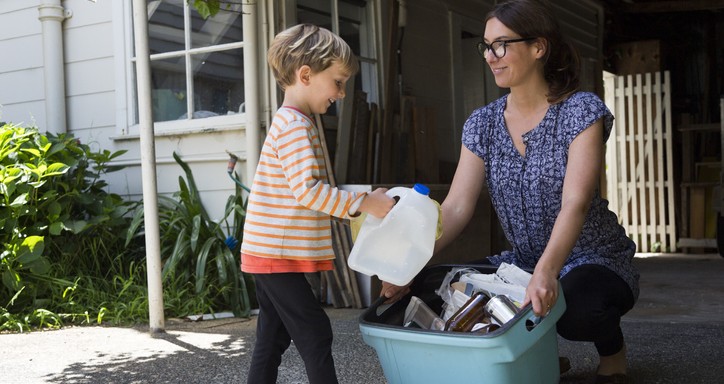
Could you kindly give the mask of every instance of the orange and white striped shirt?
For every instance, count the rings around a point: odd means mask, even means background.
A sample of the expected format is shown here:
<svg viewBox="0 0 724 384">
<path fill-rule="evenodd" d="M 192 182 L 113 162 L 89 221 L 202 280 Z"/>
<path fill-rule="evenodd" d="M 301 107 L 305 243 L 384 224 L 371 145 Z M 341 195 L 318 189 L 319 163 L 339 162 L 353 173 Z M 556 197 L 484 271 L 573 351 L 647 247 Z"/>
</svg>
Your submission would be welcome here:
<svg viewBox="0 0 724 384">
<path fill-rule="evenodd" d="M 317 129 L 310 117 L 295 108 L 283 107 L 276 112 L 264 143 L 248 201 L 241 251 L 242 255 L 242 270 L 249 273 L 308 272 L 331 269 L 333 260 L 335 256 L 332 245 L 330 216 L 349 218 L 350 207 L 355 211 L 365 194 L 344 191 L 331 187 L 328 182 L 323 153 Z"/>
</svg>

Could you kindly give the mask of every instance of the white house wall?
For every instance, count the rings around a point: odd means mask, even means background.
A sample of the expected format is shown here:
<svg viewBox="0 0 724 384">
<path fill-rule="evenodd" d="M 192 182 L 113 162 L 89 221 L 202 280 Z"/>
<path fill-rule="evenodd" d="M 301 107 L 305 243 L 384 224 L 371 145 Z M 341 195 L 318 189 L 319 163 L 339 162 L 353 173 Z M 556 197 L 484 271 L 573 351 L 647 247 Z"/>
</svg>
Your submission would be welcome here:
<svg viewBox="0 0 724 384">
<path fill-rule="evenodd" d="M 3 52 L 3 60 L 0 60 L 0 121 L 6 121 L 23 122 L 29 124 L 45 124 L 44 96 L 43 79 L 43 59 L 41 33 L 41 25 L 38 19 L 37 1 L 27 0 L 6 0 L 0 2 L 0 52 Z"/>
<path fill-rule="evenodd" d="M 112 0 L 69 0 L 61 2 L 64 8 L 72 12 L 72 16 L 63 22 L 64 55 L 68 132 L 96 150 L 129 151 L 116 162 L 128 168 L 105 176 L 111 191 L 134 201 L 142 198 L 139 138 L 135 137 L 124 137 L 121 133 L 125 127 L 117 127 L 118 117 L 126 110 L 117 110 L 117 98 L 125 99 L 126 84 L 119 84 L 117 67 L 119 61 L 116 55 L 124 53 L 115 30 L 113 10 L 119 10 Z M 41 0 L 1 0 L 0 8 L 0 52 L 4 52 L 0 65 L 0 121 L 37 127 L 42 131 L 46 130 L 45 100 L 41 24 L 38 18 L 38 10 Z M 170 194 L 178 190 L 178 177 L 184 173 L 173 159 L 172 152 L 177 152 L 191 166 L 204 203 L 212 217 L 221 218 L 227 197 L 234 193 L 235 186 L 226 173 L 227 150 L 241 157 L 236 169 L 246 183 L 251 184 L 244 173 L 243 161 L 245 145 L 243 127 L 239 126 L 216 132 L 181 133 L 171 136 L 156 137 L 157 172 L 159 193 Z"/>
</svg>

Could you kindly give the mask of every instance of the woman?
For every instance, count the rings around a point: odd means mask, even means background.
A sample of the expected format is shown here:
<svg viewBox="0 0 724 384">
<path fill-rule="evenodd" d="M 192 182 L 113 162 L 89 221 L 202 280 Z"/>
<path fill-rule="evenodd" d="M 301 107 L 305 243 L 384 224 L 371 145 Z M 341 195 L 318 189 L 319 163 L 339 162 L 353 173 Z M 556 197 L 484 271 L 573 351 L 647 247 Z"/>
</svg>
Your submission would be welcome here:
<svg viewBox="0 0 724 384">
<path fill-rule="evenodd" d="M 559 281 L 565 298 L 567 309 L 557 325 L 558 333 L 566 339 L 594 342 L 600 357 L 596 383 L 626 383 L 626 350 L 620 326 L 620 317 L 632 308 L 638 295 L 638 274 L 631 262 L 636 249 L 599 193 L 599 181 L 602 169 L 603 146 L 611 131 L 613 116 L 596 95 L 578 91 L 578 55 L 572 46 L 564 40 L 549 6 L 540 0 L 514 0 L 500 4 L 487 16 L 483 40 L 478 49 L 488 64 L 499 87 L 511 89 L 507 95 L 473 112 L 464 126 L 460 160 L 448 195 L 442 204 L 443 236 L 436 242 L 436 252 L 457 237 L 471 218 L 481 189 L 486 184 L 507 239 L 513 248 L 486 260 L 495 265 L 506 262 L 534 270 L 523 305 L 531 303 L 536 315 L 544 315 L 557 300 Z M 385 285 L 382 294 L 393 298 L 407 290 Z"/>
</svg>

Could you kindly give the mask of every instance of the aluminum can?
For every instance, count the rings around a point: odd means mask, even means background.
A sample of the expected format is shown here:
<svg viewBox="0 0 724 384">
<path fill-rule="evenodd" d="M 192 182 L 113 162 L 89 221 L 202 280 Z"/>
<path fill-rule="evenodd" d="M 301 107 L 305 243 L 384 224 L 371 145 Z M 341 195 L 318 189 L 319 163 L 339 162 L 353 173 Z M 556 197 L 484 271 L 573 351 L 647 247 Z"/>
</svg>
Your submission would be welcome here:
<svg viewBox="0 0 724 384">
<path fill-rule="evenodd" d="M 496 295 L 489 300 L 484 307 L 484 311 L 499 324 L 503 325 L 512 319 L 517 313 L 519 309 L 513 302 L 511 299 L 504 295 Z"/>
</svg>

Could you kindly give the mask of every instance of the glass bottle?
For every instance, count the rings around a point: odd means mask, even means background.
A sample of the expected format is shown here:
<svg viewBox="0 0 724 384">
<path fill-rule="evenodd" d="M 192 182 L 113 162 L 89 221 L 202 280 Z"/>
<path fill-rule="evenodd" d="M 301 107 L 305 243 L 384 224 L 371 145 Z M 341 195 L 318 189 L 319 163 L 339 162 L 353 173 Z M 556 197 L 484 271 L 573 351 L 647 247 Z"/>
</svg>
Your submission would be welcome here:
<svg viewBox="0 0 724 384">
<path fill-rule="evenodd" d="M 480 323 L 489 323 L 486 312 L 483 309 L 490 299 L 490 296 L 484 292 L 477 292 L 454 314 L 448 320 L 445 325 L 445 331 L 462 332 L 470 332 L 475 324 Z"/>
</svg>

